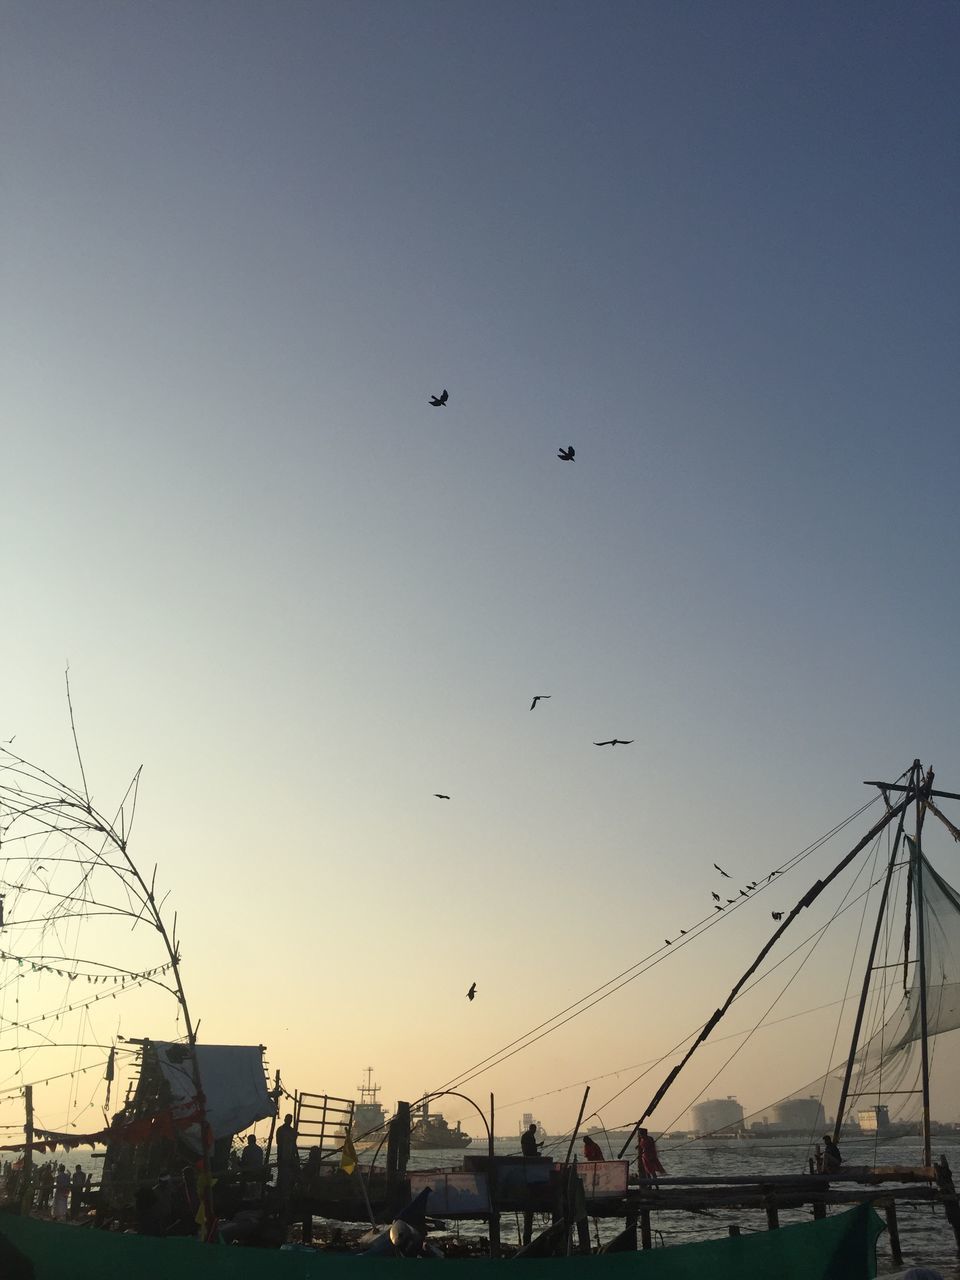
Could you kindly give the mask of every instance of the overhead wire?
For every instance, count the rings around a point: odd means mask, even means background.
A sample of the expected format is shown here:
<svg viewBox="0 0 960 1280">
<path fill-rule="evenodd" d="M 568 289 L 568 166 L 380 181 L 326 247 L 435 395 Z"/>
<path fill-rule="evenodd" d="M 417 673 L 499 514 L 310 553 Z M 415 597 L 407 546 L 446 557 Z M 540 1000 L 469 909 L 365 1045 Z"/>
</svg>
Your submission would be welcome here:
<svg viewBox="0 0 960 1280">
<path fill-rule="evenodd" d="M 653 968 L 664 959 L 717 925 L 721 919 L 734 913 L 729 911 L 704 918 L 692 925 L 686 937 L 668 950 L 662 947 L 650 953 L 525 1033 L 449 1079 L 434 1092 L 459 1087 L 502 1064 L 605 1000 Z M 776 876 L 793 869 L 877 802 L 879 797 L 873 796 L 846 818 L 775 869 L 751 895 L 732 904 L 734 911 L 767 889 Z"/>
</svg>

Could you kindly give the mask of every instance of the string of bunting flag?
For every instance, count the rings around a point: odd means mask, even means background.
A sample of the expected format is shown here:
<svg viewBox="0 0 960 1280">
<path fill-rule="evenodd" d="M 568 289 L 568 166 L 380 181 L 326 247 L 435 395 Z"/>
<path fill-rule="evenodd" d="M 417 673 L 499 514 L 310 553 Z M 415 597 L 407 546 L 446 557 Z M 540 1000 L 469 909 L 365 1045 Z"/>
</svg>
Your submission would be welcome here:
<svg viewBox="0 0 960 1280">
<path fill-rule="evenodd" d="M 109 985 L 109 989 L 100 992 L 85 999 L 74 1002 L 58 1010 L 28 1018 L 22 1021 L 6 1018 L 0 1018 L 5 1027 L 17 1027 L 25 1029 L 48 1020 L 58 1020 L 66 1014 L 89 1007 L 106 998 L 115 998 L 118 992 L 113 988 L 119 988 L 120 991 L 140 986 L 145 982 L 153 979 L 156 975 L 168 972 L 172 967 L 171 962 L 140 973 L 128 973 L 113 975 L 72 975 L 76 976 L 87 976 L 89 980 Z M 13 958 L 4 953 L 0 951 L 0 958 Z M 59 970 L 51 969 L 51 971 L 59 974 Z M 33 964 L 27 960 L 21 962 Z"/>
<path fill-rule="evenodd" d="M 52 1075 L 46 1078 L 29 1082 L 35 1086 L 45 1085 L 54 1081 L 83 1074 L 92 1070 L 99 1070 L 105 1068 L 106 1060 L 82 1067 Z M 23 1082 L 14 1089 L 0 1092 L 0 1101 L 22 1097 L 24 1084 L 28 1082 Z M 13 1074 L 15 1075 L 20 1073 L 19 1067 Z"/>
<path fill-rule="evenodd" d="M 65 977 L 72 981 L 79 977 L 85 977 L 89 983 L 96 984 L 111 982 L 115 983 L 125 978 L 148 979 L 167 972 L 172 968 L 172 961 L 140 972 L 128 972 L 113 974 L 94 974 L 75 970 L 63 969 L 44 962 L 42 957 L 35 960 L 25 956 L 19 956 L 0 949 L 0 959 L 15 961 L 21 967 L 29 965 L 31 972 L 49 972 L 61 977 Z"/>
</svg>

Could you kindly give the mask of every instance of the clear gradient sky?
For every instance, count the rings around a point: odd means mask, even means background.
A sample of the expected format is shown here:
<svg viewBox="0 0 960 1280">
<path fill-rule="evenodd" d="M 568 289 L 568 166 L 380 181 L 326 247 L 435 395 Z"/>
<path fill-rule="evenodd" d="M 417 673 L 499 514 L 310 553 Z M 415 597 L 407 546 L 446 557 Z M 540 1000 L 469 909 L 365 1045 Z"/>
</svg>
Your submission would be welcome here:
<svg viewBox="0 0 960 1280">
<path fill-rule="evenodd" d="M 64 2 L 7 0 L 0 12 L 3 460 L 0 733 L 32 760 L 76 780 L 62 681 L 67 661 L 93 799 L 110 811 L 137 765 L 145 767 L 133 854 L 158 873 L 179 915 L 187 986 L 206 1041 L 263 1042 L 290 1087 L 350 1095 L 370 1062 L 390 1103 L 443 1083 L 709 914 L 716 860 L 742 884 L 764 875 L 868 799 L 861 779 L 898 775 L 917 754 L 958 791 L 958 421 L 960 12 L 953 3 L 520 3 Z M 769 909 L 788 907 L 843 849 L 834 845 L 756 903 L 577 1020 L 468 1086 L 482 1101 L 494 1090 L 505 1133 L 530 1109 L 552 1130 L 573 1122 L 581 1089 L 550 1092 L 656 1056 L 710 1014 L 770 930 Z M 833 1032 L 799 1020 L 766 1033 L 769 1055 L 737 1060 L 711 1089 L 757 1107 L 822 1072 Z M 793 1007 L 812 1007 L 849 960 L 844 936 Z M 610 1124 L 634 1117 L 653 1091 L 648 1079 L 603 1113 Z M 126 1005 L 122 1033 L 163 1035 L 173 1028 Z M 941 842 L 943 873 L 960 881 L 955 845 Z"/>
</svg>

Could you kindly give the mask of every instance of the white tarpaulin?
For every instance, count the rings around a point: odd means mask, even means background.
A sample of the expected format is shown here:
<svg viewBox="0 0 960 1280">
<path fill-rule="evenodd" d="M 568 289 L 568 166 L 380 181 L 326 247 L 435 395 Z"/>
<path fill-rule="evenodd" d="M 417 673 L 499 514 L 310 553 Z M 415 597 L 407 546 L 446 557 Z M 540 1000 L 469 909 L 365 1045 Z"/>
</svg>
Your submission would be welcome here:
<svg viewBox="0 0 960 1280">
<path fill-rule="evenodd" d="M 268 1093 L 264 1072 L 262 1050 L 259 1046 L 197 1045 L 196 1050 L 208 1121 L 215 1139 L 233 1135 L 244 1130 L 257 1121 L 273 1114 L 274 1105 Z M 164 1078 L 170 1089 L 172 1103 L 190 1103 L 195 1096 L 190 1049 L 182 1043 L 152 1042 Z M 185 1139 L 196 1148 L 200 1146 L 198 1130 L 194 1127 L 184 1132 Z"/>
</svg>

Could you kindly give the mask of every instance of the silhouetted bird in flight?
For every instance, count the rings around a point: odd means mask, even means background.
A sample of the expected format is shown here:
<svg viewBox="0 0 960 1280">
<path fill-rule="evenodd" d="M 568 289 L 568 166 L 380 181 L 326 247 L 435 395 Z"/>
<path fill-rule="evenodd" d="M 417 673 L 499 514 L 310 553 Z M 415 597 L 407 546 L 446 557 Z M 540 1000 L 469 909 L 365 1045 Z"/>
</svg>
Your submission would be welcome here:
<svg viewBox="0 0 960 1280">
<path fill-rule="evenodd" d="M 771 916 L 774 921 L 780 921 L 783 917 L 784 913 L 781 911 L 779 912 L 771 912 Z"/>
<path fill-rule="evenodd" d="M 599 746 L 612 745 L 610 746 L 621 745 L 629 745 L 635 740 L 625 740 L 613 739 L 594 743 L 593 745 Z"/>
<path fill-rule="evenodd" d="M 532 711 L 540 700 L 549 698 L 553 695 L 536 695 L 533 699 L 530 706 L 530 710 Z"/>
<path fill-rule="evenodd" d="M 557 455 L 560 460 L 567 461 L 575 461 L 575 449 L 573 445 L 566 448 L 560 447 Z"/>
<path fill-rule="evenodd" d="M 435 797 L 440 799 L 449 800 L 450 796 L 446 794 L 440 793 L 434 793 Z"/>
<path fill-rule="evenodd" d="M 715 862 L 713 865 L 715 869 L 719 871 L 721 875 L 727 878 L 731 878 L 730 875 L 721 868 Z"/>
<path fill-rule="evenodd" d="M 716 902 L 720 902 L 720 895 L 715 892 L 711 891 L 711 896 Z"/>
<path fill-rule="evenodd" d="M 434 407 L 445 407 L 449 398 L 447 389 L 444 389 L 439 397 L 435 395 L 431 396 L 429 400 L 429 404 Z"/>
<path fill-rule="evenodd" d="M 476 982 L 473 982 L 470 987 L 466 994 L 467 1000 L 473 1001 L 475 997 L 476 991 Z"/>
</svg>

